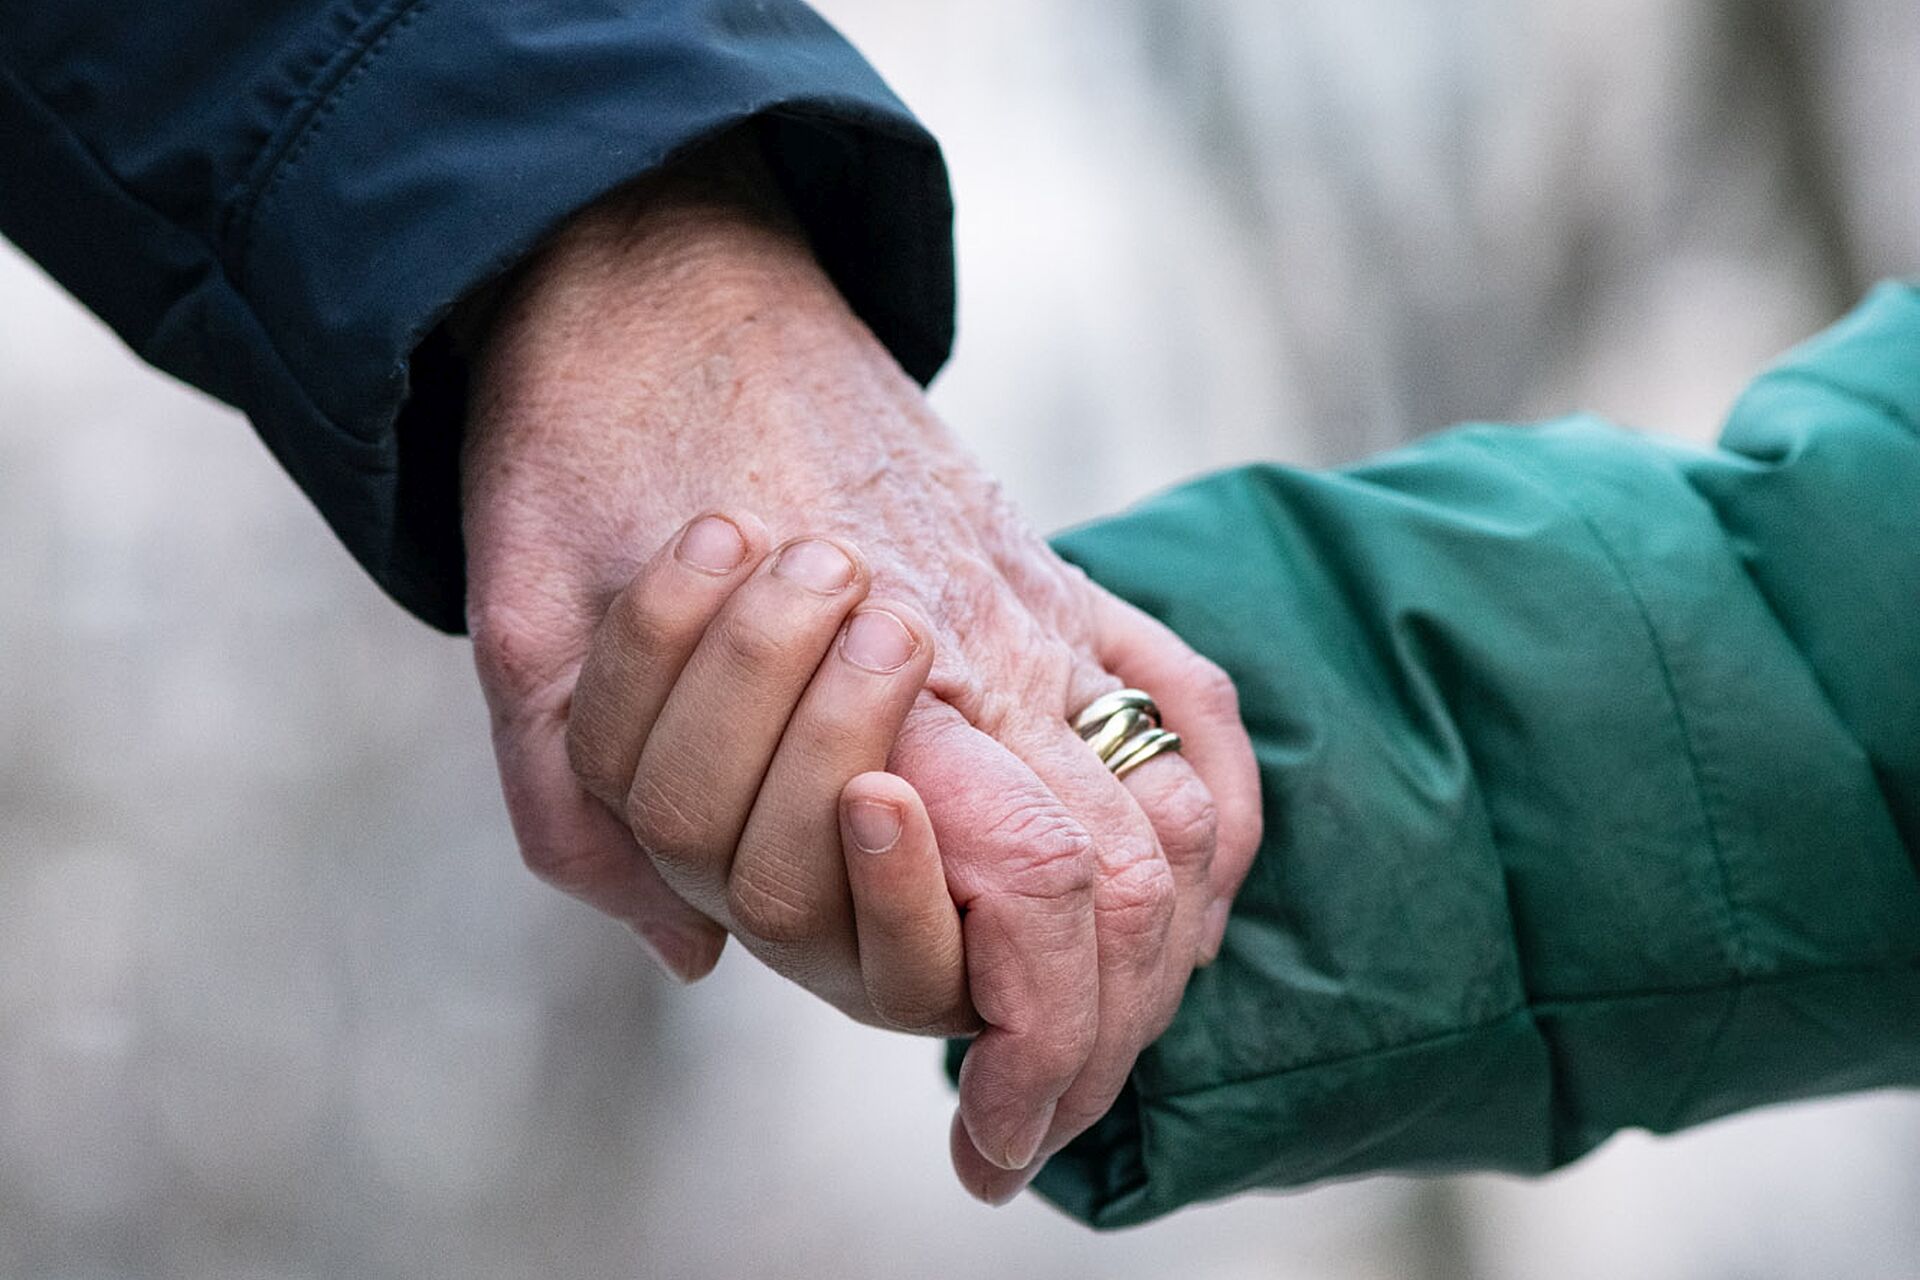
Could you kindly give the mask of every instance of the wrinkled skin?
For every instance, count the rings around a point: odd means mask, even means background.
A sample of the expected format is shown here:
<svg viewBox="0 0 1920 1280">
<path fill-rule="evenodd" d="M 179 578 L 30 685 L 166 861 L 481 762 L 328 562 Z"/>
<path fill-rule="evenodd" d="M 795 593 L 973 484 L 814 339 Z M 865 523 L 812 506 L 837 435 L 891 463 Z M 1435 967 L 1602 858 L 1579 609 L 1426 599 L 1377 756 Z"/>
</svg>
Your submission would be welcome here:
<svg viewBox="0 0 1920 1280">
<path fill-rule="evenodd" d="M 939 1032 L 986 1024 L 966 1062 L 953 1137 L 955 1166 L 972 1193 L 998 1203 L 1019 1192 L 1042 1160 L 1106 1111 L 1139 1053 L 1169 1022 L 1191 970 L 1218 949 L 1229 901 L 1259 842 L 1257 777 L 1230 681 L 1162 627 L 1104 592 L 1054 555 L 929 410 L 922 393 L 846 306 L 795 232 L 740 184 L 682 172 L 580 214 L 519 277 L 484 330 L 463 473 L 472 630 L 507 801 L 526 862 L 539 876 L 631 926 L 670 970 L 691 981 L 713 967 L 729 931 L 774 967 L 854 1016 Z M 607 758 L 568 734 L 572 692 L 591 647 L 620 642 L 607 609 L 640 568 L 691 516 L 718 509 L 762 522 L 773 543 L 806 533 L 840 539 L 864 559 L 872 591 L 913 608 L 930 628 L 935 660 L 885 765 L 923 798 L 963 927 L 971 1004 L 879 1018 L 865 999 L 844 879 L 703 882 L 659 867 L 672 802 Z M 1150 689 L 1187 747 L 1117 781 L 1065 725 L 1070 713 L 1122 682 Z"/>
</svg>

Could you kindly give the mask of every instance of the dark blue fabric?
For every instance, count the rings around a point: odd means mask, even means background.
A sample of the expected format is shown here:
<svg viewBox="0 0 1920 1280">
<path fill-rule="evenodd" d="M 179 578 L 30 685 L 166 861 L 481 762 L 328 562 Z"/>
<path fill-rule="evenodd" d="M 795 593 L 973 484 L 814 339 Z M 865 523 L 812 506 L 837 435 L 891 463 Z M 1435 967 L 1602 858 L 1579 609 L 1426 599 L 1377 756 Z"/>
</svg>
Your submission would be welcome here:
<svg viewBox="0 0 1920 1280">
<path fill-rule="evenodd" d="M 183 0 L 161 5 L 127 0 L 0 0 L 0 229 L 155 365 L 239 407 L 359 559 L 393 596 L 437 627 L 460 628 L 464 585 L 455 482 L 464 375 L 435 332 L 449 306 L 517 261 L 570 213 L 699 139 L 752 119 L 826 269 L 910 374 L 926 381 L 944 360 L 952 338 L 951 203 L 937 147 L 855 50 L 805 5 L 789 0 Z"/>
</svg>

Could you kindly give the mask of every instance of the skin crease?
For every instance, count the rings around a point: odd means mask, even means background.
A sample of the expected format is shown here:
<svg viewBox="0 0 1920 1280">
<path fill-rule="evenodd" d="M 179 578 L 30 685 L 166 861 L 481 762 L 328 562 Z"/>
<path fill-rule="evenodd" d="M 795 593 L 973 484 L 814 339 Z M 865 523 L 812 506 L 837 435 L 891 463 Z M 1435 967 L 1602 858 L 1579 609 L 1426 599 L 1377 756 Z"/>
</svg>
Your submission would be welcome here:
<svg viewBox="0 0 1920 1280">
<path fill-rule="evenodd" d="M 470 622 L 505 792 L 523 855 L 536 874 L 631 926 L 671 970 L 690 981 L 713 967 L 729 927 L 763 960 L 853 1015 L 871 1021 L 846 894 L 762 910 L 717 884 L 717 924 L 670 891 L 636 841 L 659 815 L 587 792 L 568 757 L 567 725 L 574 685 L 613 599 L 691 516 L 713 510 L 761 524 L 774 544 L 804 534 L 836 538 L 862 558 L 873 592 L 914 610 L 931 631 L 933 666 L 885 765 L 923 799 L 963 928 L 972 1007 L 917 1010 L 917 1031 L 987 1025 L 967 1059 L 953 1138 L 955 1166 L 973 1194 L 998 1203 L 1014 1196 L 1049 1155 L 1106 1112 L 1137 1055 L 1169 1022 L 1191 970 L 1218 950 L 1227 904 L 1259 844 L 1258 778 L 1229 680 L 1161 626 L 1114 599 L 1053 553 L 927 407 L 923 394 L 851 311 L 737 153 L 648 182 L 577 216 L 502 292 L 479 347 L 463 470 Z M 1070 712 L 1125 682 L 1151 689 L 1188 747 L 1117 782 L 1064 724 Z"/>
</svg>

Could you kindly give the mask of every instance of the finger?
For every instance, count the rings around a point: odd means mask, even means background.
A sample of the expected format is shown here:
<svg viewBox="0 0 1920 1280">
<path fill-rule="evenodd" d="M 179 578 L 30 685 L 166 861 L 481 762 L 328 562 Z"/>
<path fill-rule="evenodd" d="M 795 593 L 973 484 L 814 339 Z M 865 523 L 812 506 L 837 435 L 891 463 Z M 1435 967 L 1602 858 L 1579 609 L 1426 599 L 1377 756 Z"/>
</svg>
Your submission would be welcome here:
<svg viewBox="0 0 1920 1280">
<path fill-rule="evenodd" d="M 1175 1012 L 1206 927 L 1205 907 L 1213 895 L 1207 877 L 1216 839 L 1217 817 L 1211 795 L 1192 766 L 1177 756 L 1164 756 L 1133 771 L 1121 786 L 1133 802 L 1131 815 L 1110 808 L 1093 829 L 1104 836 L 1094 897 L 1100 948 L 1100 1014 L 1098 1035 L 1081 1073 L 1058 1102 L 1049 1132 L 1032 1163 L 1010 1170 L 959 1151 L 955 1169 L 970 1191 L 991 1203 L 1004 1203 L 1018 1193 L 1051 1155 L 1108 1112 L 1142 1049 L 1163 1031 Z M 1078 812 L 1102 803 L 1101 791 L 1117 789 L 1105 765 L 1077 737 L 1052 736 L 1041 746 L 1023 742 L 1020 749 L 1042 778 Z M 1089 665 L 1077 670 L 1069 686 L 1068 709 L 1077 709 L 1118 684 L 1114 676 Z M 1151 840 L 1142 845 L 1137 827 L 1142 820 L 1151 828 Z"/>
<path fill-rule="evenodd" d="M 1212 959 L 1208 947 L 1211 924 L 1209 913 L 1214 896 L 1209 874 L 1216 855 L 1218 818 L 1216 804 L 1197 771 L 1177 754 L 1164 754 L 1130 771 L 1122 783 L 1150 824 L 1173 877 L 1174 911 L 1166 942 L 1170 979 L 1183 988 L 1188 968 Z M 1183 966 L 1172 963 L 1177 957 L 1189 957 Z"/>
<path fill-rule="evenodd" d="M 962 931 L 972 1002 L 987 1027 L 973 1042 L 960 1077 L 961 1114 L 972 1144 L 998 1165 L 1025 1166 L 1048 1133 L 1057 1101 L 1080 1073 L 1096 1035 L 1100 995 L 1092 901 L 1093 845 L 1086 829 L 1024 763 L 946 704 L 927 695 L 908 718 L 892 755 L 892 770 L 911 783 L 926 804 L 944 861 L 951 898 L 964 913 Z"/>
<path fill-rule="evenodd" d="M 872 1010 L 879 1019 L 894 1028 L 920 1034 L 971 1035 L 982 1027 L 969 999 L 960 916 L 952 900 L 929 817 L 917 793 L 899 777 L 882 772 L 869 772 L 852 779 L 842 791 L 838 808 L 847 877 L 850 883 L 857 929 L 860 968 Z"/>
<path fill-rule="evenodd" d="M 837 800 L 850 778 L 884 767 L 901 725 L 925 682 L 935 654 L 930 629 L 917 612 L 902 604 L 869 600 L 854 612 L 798 699 L 762 780 L 738 842 L 726 886 L 728 910 L 735 924 L 760 944 L 754 948 L 784 973 L 807 968 L 816 992 L 849 1011 L 864 1007 Z"/>
<path fill-rule="evenodd" d="M 1201 776 L 1180 753 L 1164 753 L 1131 770 L 1118 783 L 1134 802 L 1133 808 L 1151 831 L 1153 844 L 1166 861 L 1173 881 L 1172 918 L 1158 954 L 1164 961 L 1163 974 L 1174 986 L 1182 988 L 1191 968 L 1201 957 L 1208 910 L 1213 899 L 1210 872 L 1217 842 L 1217 808 Z M 1074 671 L 1067 706 L 1078 710 L 1119 683 L 1115 674 L 1087 663 Z M 1076 752 L 1067 751 L 1083 770 L 1085 758 L 1095 755 L 1089 748 Z"/>
<path fill-rule="evenodd" d="M 567 752 L 582 785 L 617 814 L 623 808 L 645 740 L 683 667 L 720 608 L 765 556 L 768 538 L 763 524 L 746 514 L 707 513 L 690 521 L 640 569 L 608 607 L 578 678 L 567 715 Z"/>
<path fill-rule="evenodd" d="M 506 801 L 524 861 L 537 876 L 632 929 L 662 966 L 685 982 L 697 980 L 712 970 L 726 944 L 726 931 L 674 894 L 639 850 L 621 820 L 582 788 L 569 766 L 565 742 L 566 726 L 557 707 L 501 724 L 495 731 L 495 745 Z"/>
<path fill-rule="evenodd" d="M 1182 936 L 1173 932 L 1181 911 L 1176 875 L 1152 827 L 1135 800 L 1062 717 L 1046 743 L 1021 743 L 1020 753 L 1073 813 L 1086 815 L 1097 845 L 1093 903 L 1097 941 L 1098 1019 L 1095 1039 L 1080 1072 L 1056 1104 L 1054 1115 L 1035 1157 L 1016 1169 L 1003 1168 L 985 1179 L 991 1201 L 1014 1194 L 1039 1168 L 1039 1159 L 1056 1151 L 1106 1113 L 1123 1086 L 1141 1049 L 1165 1029 L 1191 968 L 1200 916 L 1196 894 Z"/>
<path fill-rule="evenodd" d="M 958 1158 L 956 1168 L 964 1184 L 990 1203 L 1001 1203 L 1018 1193 L 1045 1160 L 1106 1113 L 1121 1090 L 1141 1049 L 1166 1028 L 1191 969 L 1208 892 L 1203 879 L 1214 835 L 1211 803 L 1193 770 L 1176 757 L 1165 757 L 1134 772 L 1126 785 L 1118 784 L 1098 757 L 1066 726 L 1064 714 L 1058 727 L 1032 741 L 1021 736 L 1018 750 L 1077 813 L 1091 809 L 1103 815 L 1093 828 L 1101 839 L 1094 899 L 1099 948 L 1100 1008 L 1097 1037 L 1082 1071 L 1056 1105 L 1054 1118 L 1035 1159 L 1020 1169 L 993 1168 L 993 1162 Z M 1087 664 L 1074 673 L 1067 704 L 1075 709 L 1118 684 L 1113 677 Z"/>
<path fill-rule="evenodd" d="M 1232 680 L 1218 666 L 1197 654 L 1165 625 L 1124 601 L 1103 592 L 1096 594 L 1098 654 L 1105 667 L 1127 683 L 1151 692 L 1160 706 L 1165 724 L 1183 737 L 1183 754 L 1198 774 L 1217 806 L 1217 843 L 1210 872 L 1213 896 L 1202 946 L 1203 956 L 1210 959 L 1219 949 L 1232 898 L 1251 867 L 1262 838 L 1262 801 L 1259 771 Z"/>
<path fill-rule="evenodd" d="M 850 549 L 826 538 L 804 538 L 787 543 L 749 576 L 724 604 L 685 663 L 642 748 L 625 809 L 627 823 L 669 883 L 688 900 L 724 923 L 730 920 L 726 889 L 734 851 L 791 715 L 844 620 L 867 592 L 867 572 Z"/>
<path fill-rule="evenodd" d="M 963 1187 L 976 1199 L 996 1207 L 1005 1205 L 1017 1196 L 1029 1180 L 1024 1174 L 1012 1174 L 986 1160 L 976 1148 L 960 1112 L 956 1109 L 950 1126 L 949 1145 L 951 1163 Z"/>
<path fill-rule="evenodd" d="M 1003 1203 L 1017 1195 L 1049 1157 L 1107 1113 L 1123 1087 L 1140 1052 L 1163 1032 L 1177 1007 L 1208 924 L 1204 911 L 1213 894 L 1206 878 L 1216 840 L 1217 816 L 1212 798 L 1196 771 L 1177 755 L 1166 755 L 1137 768 L 1121 784 L 1152 831 L 1151 853 L 1116 814 L 1102 830 L 1114 832 L 1103 851 L 1094 897 L 1100 948 L 1101 995 L 1099 1033 L 1081 1073 L 1057 1104 L 1051 1128 L 1034 1161 L 1019 1169 L 996 1168 L 988 1161 L 957 1159 L 955 1168 L 965 1186 L 989 1203 Z M 1063 740 L 1042 755 L 1035 768 L 1065 797 L 1092 794 L 1095 788 L 1086 761 L 1100 762 L 1074 734 L 1078 754 Z M 1069 707 L 1081 707 L 1116 684 L 1113 675 L 1085 667 L 1072 680 Z"/>
</svg>

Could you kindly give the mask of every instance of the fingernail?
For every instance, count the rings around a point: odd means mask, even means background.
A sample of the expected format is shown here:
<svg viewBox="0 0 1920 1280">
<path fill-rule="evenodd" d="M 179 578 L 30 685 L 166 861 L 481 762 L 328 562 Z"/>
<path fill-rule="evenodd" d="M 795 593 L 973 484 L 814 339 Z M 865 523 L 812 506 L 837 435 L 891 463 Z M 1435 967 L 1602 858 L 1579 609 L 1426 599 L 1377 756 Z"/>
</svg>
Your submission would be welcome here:
<svg viewBox="0 0 1920 1280">
<path fill-rule="evenodd" d="M 827 594 L 835 593 L 847 586 L 854 576 L 854 566 L 845 553 L 831 543 L 816 539 L 810 539 L 792 544 L 782 551 L 774 567 L 775 573 L 808 589 Z"/>
<path fill-rule="evenodd" d="M 853 664 L 873 672 L 885 674 L 897 670 L 908 662 L 918 647 L 916 638 L 895 615 L 884 610 L 870 609 L 857 613 L 848 626 L 842 645 L 843 655 Z"/>
<path fill-rule="evenodd" d="M 865 853 L 878 854 L 889 850 L 898 842 L 902 827 L 899 813 L 894 806 L 874 801 L 862 801 L 851 805 L 848 815 L 848 823 L 854 843 Z"/>
<path fill-rule="evenodd" d="M 1046 1136 L 1046 1129 L 1042 1128 L 1032 1134 L 1030 1141 L 1023 1141 L 1008 1150 L 1005 1162 L 1002 1167 L 1012 1171 L 1026 1170 L 1032 1165 Z"/>
<path fill-rule="evenodd" d="M 997 1155 L 976 1142 L 976 1148 L 984 1158 L 1002 1170 L 1012 1172 L 1027 1169 L 1035 1160 L 1051 1128 L 1058 1101 L 1050 1102 L 1030 1119 L 1028 1131 L 1011 1137 L 1001 1153 Z"/>
<path fill-rule="evenodd" d="M 726 574 L 737 568 L 746 557 L 746 543 L 738 528 L 731 521 L 719 516 L 707 516 L 698 520 L 685 531 L 677 548 L 678 557 L 696 569 L 713 574 Z"/>
</svg>

